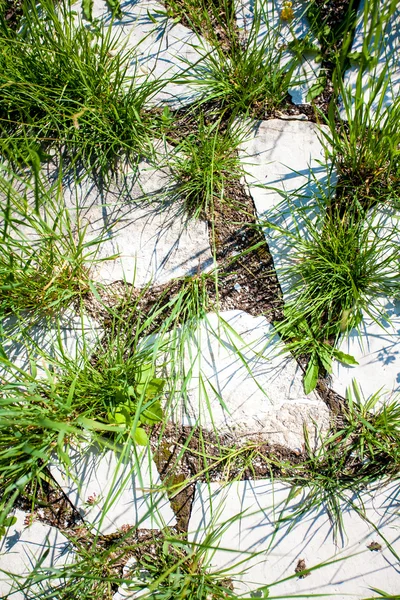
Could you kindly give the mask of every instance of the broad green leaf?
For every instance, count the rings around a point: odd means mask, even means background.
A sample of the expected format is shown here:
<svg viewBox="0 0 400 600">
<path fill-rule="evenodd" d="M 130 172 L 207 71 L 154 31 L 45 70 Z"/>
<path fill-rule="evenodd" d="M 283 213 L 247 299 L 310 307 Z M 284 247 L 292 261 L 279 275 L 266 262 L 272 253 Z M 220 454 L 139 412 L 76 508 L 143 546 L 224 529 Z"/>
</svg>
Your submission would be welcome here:
<svg viewBox="0 0 400 600">
<path fill-rule="evenodd" d="M 146 363 L 142 365 L 141 366 L 136 380 L 138 388 L 146 383 L 153 378 L 154 374 L 154 366 L 150 363 Z"/>
<path fill-rule="evenodd" d="M 163 417 L 163 412 L 159 401 L 155 402 L 149 407 L 142 411 L 140 417 L 140 421 L 144 424 L 153 425 L 156 423 L 161 421 Z"/>
<path fill-rule="evenodd" d="M 149 444 L 149 439 L 146 432 L 141 428 L 137 427 L 133 435 L 134 441 L 139 445 L 145 446 Z"/>
<path fill-rule="evenodd" d="M 309 362 L 304 378 L 304 389 L 306 394 L 308 394 L 315 389 L 317 383 L 319 372 L 319 367 L 317 362 L 314 356 L 312 356 Z"/>
<path fill-rule="evenodd" d="M 153 378 L 146 387 L 145 393 L 145 397 L 150 400 L 151 399 L 155 397 L 156 395 L 160 394 L 165 384 L 165 380 L 163 379 Z"/>
<path fill-rule="evenodd" d="M 332 362 L 331 357 L 328 351 L 323 350 L 319 353 L 319 357 L 322 364 L 326 371 L 331 374 L 332 372 Z"/>
<path fill-rule="evenodd" d="M 335 358 L 339 361 L 345 364 L 352 365 L 357 365 L 359 364 L 353 356 L 345 353 L 341 351 L 335 349 L 333 353 Z"/>
</svg>

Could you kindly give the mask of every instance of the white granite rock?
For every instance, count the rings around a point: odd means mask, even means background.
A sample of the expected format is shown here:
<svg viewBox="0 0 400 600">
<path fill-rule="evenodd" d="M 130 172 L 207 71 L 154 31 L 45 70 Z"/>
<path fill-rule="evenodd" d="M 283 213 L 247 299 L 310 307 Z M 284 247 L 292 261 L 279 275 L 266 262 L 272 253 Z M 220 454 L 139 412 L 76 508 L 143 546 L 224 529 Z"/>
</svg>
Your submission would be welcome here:
<svg viewBox="0 0 400 600">
<path fill-rule="evenodd" d="M 94 0 L 93 16 L 97 24 L 112 27 L 112 35 L 116 42 L 116 52 L 120 48 L 122 52 L 134 49 L 134 54 L 127 71 L 127 78 L 133 78 L 136 83 L 159 81 L 174 78 L 179 80 L 165 82 L 149 99 L 149 104 L 166 104 L 172 108 L 177 109 L 190 103 L 199 98 L 199 93 L 195 86 L 188 84 L 184 79 L 194 79 L 196 75 L 193 66 L 200 61 L 211 49 L 205 40 L 186 27 L 178 23 L 168 16 L 164 5 L 153 0 L 126 0 L 121 2 L 122 18 L 114 18 L 105 0 Z"/>
<path fill-rule="evenodd" d="M 79 449 L 69 448 L 68 454 L 72 464 L 68 470 L 55 459 L 50 467 L 51 473 L 71 502 L 81 514 L 85 521 L 102 534 L 108 534 L 116 531 L 124 525 L 136 526 L 144 528 L 158 529 L 175 524 L 176 520 L 165 492 L 160 491 L 161 483 L 156 467 L 149 454 L 149 449 L 141 447 L 134 448 L 125 446 L 119 449 L 103 451 L 93 444 Z"/>
<path fill-rule="evenodd" d="M 101 190 L 91 178 L 86 178 L 77 185 L 73 180 L 64 182 L 64 199 L 73 216 L 77 212 L 82 225 L 87 227 L 84 240 L 102 239 L 97 249 L 96 262 L 93 266 L 93 277 L 103 283 L 109 283 L 119 280 L 125 280 L 140 288 L 151 282 L 155 284 L 163 284 L 174 278 L 191 274 L 208 269 L 213 263 L 206 221 L 189 219 L 185 214 L 183 204 L 169 184 L 169 174 L 167 170 L 150 167 L 147 162 L 141 161 L 137 175 L 122 175 L 106 189 Z M 164 156 L 160 153 L 160 161 L 164 161 Z"/>
<path fill-rule="evenodd" d="M 290 234 L 300 233 L 306 236 L 306 229 L 303 221 L 304 217 L 311 219 L 318 218 L 319 212 L 314 199 L 322 193 L 328 194 L 336 179 L 330 165 L 325 156 L 325 143 L 318 127 L 310 122 L 271 119 L 267 121 L 259 121 L 254 124 L 240 148 L 240 156 L 245 172 L 245 180 L 255 204 L 260 222 L 265 220 L 286 231 L 286 235 L 266 225 L 264 231 L 285 300 L 289 300 L 291 283 L 285 276 L 285 271 L 291 262 L 291 242 Z"/>
<path fill-rule="evenodd" d="M 317 594 L 341 600 L 371 597 L 370 588 L 374 587 L 396 595 L 400 588 L 400 578 L 397 558 L 391 551 L 389 544 L 398 555 L 400 551 L 400 537 L 398 525 L 399 495 L 399 482 L 393 482 L 378 489 L 364 492 L 358 497 L 349 492 L 348 498 L 365 516 L 364 520 L 354 508 L 341 501 L 344 530 L 334 537 L 332 523 L 323 504 L 299 517 L 298 511 L 304 510 L 307 489 L 299 491 L 290 499 L 288 485 L 278 481 L 260 480 L 233 482 L 224 486 L 217 483 L 198 484 L 189 525 L 189 540 L 200 543 L 206 535 L 224 524 L 221 538 L 213 545 L 219 547 L 210 558 L 213 569 L 229 568 L 225 575 L 233 578 L 236 591 L 248 594 L 261 586 L 269 586 L 269 597 L 287 598 L 292 594 L 307 598 Z M 300 560 L 304 560 L 307 570 L 330 561 L 303 578 L 296 577 L 295 570 Z M 234 566 L 246 558 L 245 552 L 259 553 L 247 562 Z M 372 551 L 366 547 L 373 542 L 380 543 L 382 550 Z"/>
<path fill-rule="evenodd" d="M 236 0 L 236 18 L 239 29 L 248 39 L 252 29 L 255 25 L 255 14 L 260 15 L 261 22 L 257 35 L 257 43 L 266 45 L 266 51 L 270 52 L 275 47 L 276 53 L 281 52 L 280 66 L 284 67 L 293 61 L 294 54 L 287 46 L 297 40 L 301 41 L 307 36 L 310 45 L 316 47 L 306 51 L 301 55 L 301 59 L 296 61 L 296 66 L 292 74 L 289 92 L 295 104 L 309 104 L 307 96 L 312 86 L 317 83 L 320 72 L 320 64 L 316 59 L 319 53 L 319 45 L 318 41 L 310 29 L 308 21 L 305 15 L 307 3 L 303 1 L 291 3 L 294 15 L 293 20 L 287 21 L 280 18 L 284 4 L 282 0 Z"/>
<path fill-rule="evenodd" d="M 370 109 L 371 115 L 382 116 L 384 110 L 393 105 L 400 93 L 400 6 L 397 0 L 373 0 L 377 10 L 372 10 L 371 3 L 361 0 L 358 12 L 358 20 L 351 50 L 351 67 L 345 72 L 344 85 L 352 100 L 352 107 L 362 99 L 365 104 L 372 101 Z M 376 88 L 379 77 L 384 74 L 383 84 L 385 87 L 382 104 L 378 110 L 381 99 L 381 94 L 372 100 L 371 94 Z M 363 66 L 363 49 L 369 60 L 360 76 L 360 70 Z M 361 75 L 361 98 L 357 89 L 357 82 Z M 350 117 L 342 106 L 341 114 L 342 118 Z"/>
<path fill-rule="evenodd" d="M 272 327 L 264 317 L 254 317 L 242 311 L 227 311 L 219 314 L 209 313 L 192 332 L 188 325 L 176 331 L 167 357 L 173 356 L 172 346 L 176 347 L 182 362 L 180 375 L 184 379 L 177 394 L 177 403 L 173 408 L 173 419 L 187 425 L 197 424 L 220 433 L 231 433 L 245 441 L 252 437 L 260 438 L 268 442 L 282 444 L 294 449 L 301 449 L 304 443 L 303 425 L 307 426 L 312 444 L 317 445 L 317 432 L 327 431 L 329 424 L 329 412 L 324 402 L 314 394 L 306 395 L 303 389 L 301 370 L 293 358 L 280 354 L 284 349 Z"/>
<path fill-rule="evenodd" d="M 31 525 L 25 525 L 24 521 L 30 518 L 28 514 L 16 509 L 14 516 L 18 519 L 16 523 L 9 528 L 6 534 L 0 541 L 0 597 L 4 599 L 8 598 L 7 593 L 12 600 L 23 600 L 28 597 L 22 592 L 12 591 L 18 589 L 18 583 L 21 585 L 43 558 L 41 565 L 41 570 L 48 568 L 46 567 L 61 568 L 72 561 L 74 556 L 71 545 L 65 536 L 57 529 L 34 520 Z M 50 581 L 45 576 L 41 584 L 30 588 L 32 595 L 37 594 L 44 590 L 48 592 L 61 581 L 54 578 Z M 48 556 L 43 556 L 48 549 Z"/>
<path fill-rule="evenodd" d="M 63 361 L 63 355 L 80 363 L 83 355 L 90 355 L 96 344 L 102 338 L 103 331 L 95 320 L 83 314 L 78 316 L 72 309 L 67 309 L 57 317 L 43 317 L 39 319 L 27 313 L 22 314 L 19 318 L 13 315 L 3 317 L 0 342 L 8 360 L 17 368 L 33 374 L 36 367 L 37 377 L 44 377 L 49 366 L 58 360 Z M 0 367 L 0 375 L 6 379 L 10 376 L 14 377 L 17 373 L 5 364 Z"/>
</svg>

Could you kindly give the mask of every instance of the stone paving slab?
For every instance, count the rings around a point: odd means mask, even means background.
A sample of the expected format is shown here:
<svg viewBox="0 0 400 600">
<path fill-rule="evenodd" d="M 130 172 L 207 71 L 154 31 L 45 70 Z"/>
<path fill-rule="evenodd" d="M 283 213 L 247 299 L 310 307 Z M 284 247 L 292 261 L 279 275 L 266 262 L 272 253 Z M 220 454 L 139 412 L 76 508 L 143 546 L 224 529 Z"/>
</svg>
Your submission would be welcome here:
<svg viewBox="0 0 400 600">
<path fill-rule="evenodd" d="M 378 406 L 384 401 L 394 401 L 400 390 L 400 301 L 393 299 L 380 300 L 382 308 L 387 313 L 387 319 L 383 316 L 376 321 L 365 315 L 359 331 L 353 329 L 347 337 L 342 339 L 339 349 L 353 356 L 359 364 L 352 366 L 336 362 L 333 366 L 332 381 L 331 386 L 333 390 L 345 397 L 347 389 L 351 389 L 353 380 L 355 379 L 366 400 L 379 391 L 381 396 Z"/>
<path fill-rule="evenodd" d="M 330 189 L 335 183 L 336 179 L 325 157 L 323 138 L 316 124 L 306 121 L 293 121 L 273 119 L 266 121 L 256 121 L 249 131 L 248 135 L 240 146 L 240 156 L 245 173 L 245 180 L 255 204 L 259 221 L 267 220 L 274 225 L 288 231 L 288 237 L 268 226 L 263 229 L 273 259 L 276 272 L 286 301 L 290 299 L 291 282 L 284 274 L 291 261 L 290 235 L 298 231 L 303 235 L 307 235 L 303 220 L 304 216 L 310 219 L 318 217 L 319 213 L 313 200 L 317 196 L 330 193 Z"/>
<path fill-rule="evenodd" d="M 179 77 L 180 81 L 168 82 L 150 98 L 149 104 L 153 105 L 166 104 L 175 110 L 189 104 L 200 97 L 199 92 L 195 85 L 191 85 L 181 80 L 182 76 L 195 80 L 195 70 L 193 66 L 204 58 L 211 49 L 205 40 L 186 27 L 167 17 L 165 5 L 153 0 L 126 0 L 121 3 L 122 18 L 113 18 L 105 0 L 94 0 L 93 11 L 93 17 L 105 26 L 111 26 L 114 39 L 118 41 L 118 47 L 128 50 L 137 49 L 127 71 L 127 76 L 140 83 L 146 80 L 150 82 Z"/>
<path fill-rule="evenodd" d="M 369 55 L 370 60 L 362 75 L 361 85 L 363 102 L 368 103 L 371 97 L 371 91 L 381 75 L 385 73 L 384 82 L 387 86 L 379 114 L 392 105 L 400 93 L 400 4 L 394 0 L 375 0 L 378 8 L 375 16 L 370 3 L 361 0 L 358 12 L 358 19 L 351 50 L 352 56 L 350 68 L 346 71 L 344 79 L 344 87 L 350 92 L 353 99 L 353 104 L 360 101 L 360 96 L 357 90 L 357 82 L 362 64 L 362 59 L 360 55 L 365 54 Z M 371 112 L 376 114 L 380 100 L 380 94 L 372 101 Z M 342 118 L 347 118 L 346 111 L 342 107 L 341 114 Z M 380 28 L 376 25 L 381 19 Z M 370 35 L 372 26 L 374 33 Z"/>
<path fill-rule="evenodd" d="M 301 40 L 307 36 L 311 44 L 315 45 L 316 49 L 303 53 L 301 61 L 297 63 L 291 78 L 292 84 L 288 90 L 294 104 L 308 104 L 307 94 L 312 86 L 316 83 L 320 73 L 320 63 L 316 61 L 319 45 L 318 41 L 310 30 L 309 23 L 305 15 L 306 2 L 292 2 L 294 17 L 292 21 L 286 21 L 281 18 L 283 4 L 282 0 L 236 0 L 236 18 L 239 29 L 247 38 L 254 23 L 256 13 L 261 14 L 261 24 L 258 32 L 257 39 L 260 45 L 265 43 L 265 39 L 271 39 L 267 46 L 268 50 L 272 47 L 278 50 L 285 47 L 295 40 Z M 292 60 L 294 54 L 289 50 L 285 50 L 282 54 L 280 63 L 282 67 Z"/>
<path fill-rule="evenodd" d="M 136 457 L 133 449 L 123 449 L 119 452 L 112 450 L 102 451 L 96 444 L 80 448 L 70 448 L 68 454 L 72 464 L 69 471 L 55 459 L 50 468 L 51 473 L 71 502 L 81 514 L 85 521 L 102 534 L 113 533 L 124 525 L 153 529 L 158 529 L 176 524 L 176 519 L 165 493 L 159 491 L 161 483 L 155 464 L 149 456 L 147 448 L 137 447 Z"/>
<path fill-rule="evenodd" d="M 245 573 L 233 578 L 236 590 L 247 594 L 261 585 L 270 586 L 270 596 L 285 598 L 293 594 L 308 598 L 315 594 L 325 594 L 329 598 L 340 600 L 354 600 L 371 596 L 371 586 L 397 595 L 400 588 L 400 575 L 397 558 L 390 552 L 389 543 L 396 553 L 400 553 L 400 532 L 398 522 L 398 514 L 400 499 L 400 489 L 398 481 L 369 492 L 363 492 L 360 498 L 354 496 L 350 499 L 359 507 L 363 505 L 368 523 L 357 512 L 342 503 L 342 515 L 345 531 L 334 538 L 332 524 L 325 508 L 321 506 L 307 513 L 301 518 L 296 517 L 296 512 L 304 507 L 307 490 L 302 491 L 289 500 L 290 487 L 282 482 L 267 480 L 232 482 L 225 486 L 217 483 L 198 483 L 189 526 L 189 540 L 199 542 L 215 528 L 229 522 L 222 534 L 215 554 L 211 558 L 212 569 L 229 568 L 230 575 L 247 569 Z M 295 570 L 300 560 L 305 560 L 306 569 L 330 562 L 304 578 L 296 577 Z M 245 557 L 245 552 L 259 552 L 245 565 L 233 566 Z M 366 547 L 373 542 L 380 544 L 382 550 L 372 551 Z M 291 577 L 272 587 L 273 583 Z"/>
<path fill-rule="evenodd" d="M 58 360 L 63 361 L 63 355 L 78 362 L 82 360 L 83 353 L 89 354 L 101 338 L 103 333 L 98 323 L 87 315 L 78 315 L 71 309 L 67 309 L 57 317 L 44 317 L 37 319 L 26 313 L 18 318 L 14 315 L 3 317 L 1 325 L 0 343 L 9 361 L 13 363 L 16 367 L 32 374 L 32 361 L 37 369 L 37 377 L 45 377 L 49 363 Z M 16 373 L 7 366 L 0 363 L 0 376 L 8 379 L 8 373 L 12 376 Z"/>
<path fill-rule="evenodd" d="M 0 597 L 4 599 L 10 594 L 10 600 L 24 600 L 28 597 L 23 592 L 10 592 L 32 572 L 34 567 L 43 559 L 41 568 L 52 567 L 61 568 L 73 560 L 74 554 L 68 539 L 57 529 L 34 520 L 31 525 L 27 526 L 23 522 L 29 518 L 29 514 L 17 509 L 14 514 L 17 519 L 16 523 L 9 528 L 7 533 L 0 541 Z M 44 589 L 51 589 L 49 581 L 44 580 L 42 584 Z M 52 584 L 57 586 L 57 580 L 53 578 Z M 40 587 L 36 587 L 35 592 L 40 594 Z M 49 554 L 44 558 L 44 553 L 49 549 Z M 14 579 L 8 574 L 14 574 Z"/>
<path fill-rule="evenodd" d="M 184 328 L 178 331 L 175 341 L 183 358 L 183 371 L 188 376 L 183 387 L 187 395 L 183 402 L 181 391 L 173 416 L 174 420 L 193 426 L 197 423 L 210 430 L 232 434 L 246 440 L 251 437 L 301 450 L 304 443 L 303 424 L 307 425 L 312 445 L 317 445 L 318 432 L 326 431 L 329 426 L 329 411 L 324 402 L 315 394 L 306 395 L 303 388 L 301 371 L 294 359 L 282 354 L 283 346 L 276 335 L 272 325 L 263 317 L 254 317 L 242 311 L 226 311 L 219 314 L 209 313 L 193 332 Z"/>
<path fill-rule="evenodd" d="M 177 196 L 170 184 L 168 169 L 150 167 L 146 160 L 139 163 L 138 174 L 122 175 L 106 189 L 101 190 L 91 178 L 86 178 L 78 185 L 66 180 L 64 188 L 64 198 L 67 206 L 74 213 L 78 212 L 82 224 L 87 227 L 85 237 L 87 241 L 101 239 L 96 256 L 97 263 L 93 268 L 93 277 L 103 283 L 109 283 L 119 280 L 125 280 L 140 288 L 151 282 L 156 285 L 165 283 L 174 278 L 188 275 L 207 270 L 213 263 L 208 234 L 208 230 L 206 221 L 189 219 L 184 212 L 183 202 Z M 160 161 L 164 161 L 164 156 L 160 153 Z"/>
<path fill-rule="evenodd" d="M 172 147 L 158 145 L 156 149 L 160 167 L 155 169 L 145 159 L 139 163 L 138 168 L 126 173 L 116 173 L 114 179 L 107 187 L 90 176 L 83 177 L 81 172 L 63 176 L 61 193 L 58 184 L 59 171 L 56 162 L 49 165 L 42 175 L 42 185 L 49 189 L 54 207 L 48 203 L 41 208 L 41 216 L 51 223 L 58 218 L 57 233 L 68 232 L 68 227 L 74 231 L 80 223 L 80 234 L 84 231 L 84 243 L 93 245 L 86 248 L 86 261 L 93 279 L 106 284 L 124 280 L 138 287 L 143 287 L 150 283 L 157 285 L 166 283 L 172 279 L 205 271 L 213 265 L 207 222 L 191 219 L 185 213 L 183 200 L 178 197 L 168 169 L 164 167 L 166 154 L 173 152 Z M 20 196 L 26 193 L 30 203 L 27 213 L 33 222 L 24 217 L 17 208 L 13 213 L 14 218 L 26 223 L 14 228 L 13 235 L 21 242 L 32 244 L 38 241 L 39 235 L 35 228 L 33 183 L 27 180 L 14 184 Z M 0 204 L 3 197 L 0 192 Z"/>
</svg>

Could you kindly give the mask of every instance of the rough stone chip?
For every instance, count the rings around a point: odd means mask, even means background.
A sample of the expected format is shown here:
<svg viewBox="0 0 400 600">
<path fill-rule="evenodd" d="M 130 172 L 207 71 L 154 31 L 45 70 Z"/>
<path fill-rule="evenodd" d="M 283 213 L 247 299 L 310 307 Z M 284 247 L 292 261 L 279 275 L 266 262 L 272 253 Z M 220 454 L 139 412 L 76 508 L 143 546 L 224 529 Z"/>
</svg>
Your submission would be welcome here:
<svg viewBox="0 0 400 600">
<path fill-rule="evenodd" d="M 373 587 L 391 594 L 399 594 L 399 580 L 397 556 L 400 550 L 400 538 L 397 525 L 398 517 L 398 481 L 365 491 L 359 496 L 349 492 L 348 498 L 360 512 L 339 499 L 343 529 L 334 535 L 333 525 L 324 504 L 306 510 L 308 489 L 299 490 L 290 498 L 290 486 L 280 481 L 260 480 L 235 482 L 224 485 L 217 483 L 198 483 L 189 526 L 189 540 L 198 543 L 224 523 L 221 536 L 215 544 L 219 549 L 209 558 L 213 569 L 228 569 L 226 576 L 232 577 L 236 591 L 247 595 L 258 587 L 269 586 L 270 597 L 311 597 L 320 594 L 339 600 L 369 598 Z M 296 576 L 299 563 L 311 571 L 308 576 Z M 245 552 L 259 553 L 244 564 Z M 371 546 L 375 542 L 382 548 L 372 552 Z M 322 563 L 323 567 L 312 570 Z"/>
<path fill-rule="evenodd" d="M 101 338 L 103 332 L 95 320 L 83 314 L 78 316 L 72 309 L 67 309 L 55 317 L 34 318 L 28 313 L 23 313 L 19 318 L 13 315 L 6 316 L 3 320 L 0 343 L 7 358 L 14 366 L 27 372 L 33 373 L 32 367 L 34 363 L 38 377 L 44 377 L 51 361 L 63 360 L 63 355 L 80 363 L 84 354 L 89 355 L 95 345 Z M 14 377 L 16 371 L 5 365 L 0 368 L 0 375 L 8 380 L 8 373 Z"/>
<path fill-rule="evenodd" d="M 317 444 L 317 433 L 326 430 L 329 424 L 329 412 L 325 404 L 315 394 L 305 395 L 303 388 L 301 370 L 292 358 L 280 353 L 284 349 L 272 327 L 264 317 L 254 317 L 242 311 L 227 311 L 219 314 L 209 313 L 193 330 L 186 326 L 176 332 L 174 343 L 184 358 L 181 375 L 185 380 L 178 395 L 180 399 L 174 411 L 174 418 L 186 424 L 193 425 L 197 423 L 208 429 L 232 434 L 244 441 L 253 436 L 272 443 L 279 443 L 294 449 L 301 449 L 304 443 L 303 424 L 307 426 L 312 444 Z"/>
<path fill-rule="evenodd" d="M 23 600 L 29 596 L 23 592 L 16 591 L 31 573 L 36 565 L 40 563 L 43 570 L 47 567 L 61 568 L 73 560 L 74 554 L 67 538 L 57 529 L 36 521 L 29 524 L 31 516 L 20 510 L 16 510 L 14 515 L 17 519 L 16 523 L 9 528 L 6 534 L 0 541 L 0 597 L 4 599 L 8 597 L 17 600 Z M 41 587 L 31 585 L 29 590 L 33 597 L 45 591 L 51 591 L 51 587 L 61 583 L 54 577 L 52 580 L 46 579 L 41 583 Z M 49 550 L 48 556 L 44 557 L 44 553 Z"/>
<path fill-rule="evenodd" d="M 100 282 L 109 283 L 123 279 L 139 288 L 151 282 L 155 284 L 163 284 L 174 278 L 206 270 L 213 262 L 210 247 L 206 222 L 199 220 L 190 220 L 185 214 L 183 204 L 169 184 L 168 170 L 150 167 L 147 162 L 142 161 L 135 175 L 122 175 L 106 189 L 101 190 L 91 178 L 86 178 L 79 184 L 65 181 L 64 198 L 73 215 L 77 212 L 82 225 L 86 226 L 85 241 L 100 239 L 93 268 L 93 275 Z M 160 162 L 165 158 L 160 153 Z"/>
<path fill-rule="evenodd" d="M 159 490 L 161 483 L 156 467 L 149 455 L 147 448 L 138 447 L 137 451 L 130 446 L 124 446 L 118 453 L 113 450 L 102 451 L 97 445 L 92 444 L 80 449 L 68 449 L 71 466 L 68 470 L 55 459 L 50 468 L 51 473 L 71 502 L 81 514 L 85 521 L 102 534 L 113 533 L 124 525 L 153 529 L 161 529 L 167 525 L 175 525 L 175 517 L 165 493 Z"/>
</svg>

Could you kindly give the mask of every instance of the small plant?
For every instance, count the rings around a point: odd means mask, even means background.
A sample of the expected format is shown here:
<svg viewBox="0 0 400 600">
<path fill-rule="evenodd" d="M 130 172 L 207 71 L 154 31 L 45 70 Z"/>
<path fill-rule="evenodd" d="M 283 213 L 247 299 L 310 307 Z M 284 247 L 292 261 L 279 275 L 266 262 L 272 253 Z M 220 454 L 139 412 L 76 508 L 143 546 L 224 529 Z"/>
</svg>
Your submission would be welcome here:
<svg viewBox="0 0 400 600">
<path fill-rule="evenodd" d="M 34 173 L 33 182 L 23 182 L 24 193 L 14 191 L 15 181 L 0 174 L 0 194 L 3 200 L 0 210 L 0 219 L 2 223 L 0 243 L 0 309 L 3 314 L 11 313 L 17 315 L 24 311 L 31 311 L 32 315 L 54 314 L 84 296 L 89 290 L 90 277 L 89 273 L 90 265 L 96 261 L 95 254 L 101 239 L 85 241 L 85 228 L 81 227 L 77 210 L 75 220 L 73 212 L 65 207 L 61 192 L 61 173 L 55 185 L 51 186 L 40 178 L 39 173 Z"/>
<path fill-rule="evenodd" d="M 155 539 L 149 547 L 138 548 L 136 552 L 137 560 L 125 581 L 125 585 L 132 591 L 141 592 L 140 596 L 146 598 L 156 598 L 162 600 L 182 600 L 186 599 L 211 600 L 219 600 L 238 597 L 233 593 L 233 583 L 224 575 L 217 572 L 210 572 L 207 567 L 207 561 L 208 547 L 211 543 L 211 536 L 200 546 L 188 543 L 182 536 L 170 535 L 165 535 Z"/>
<path fill-rule="evenodd" d="M 231 39 L 230 49 L 227 54 L 220 46 L 211 52 L 200 62 L 194 66 L 195 78 L 186 77 L 191 85 L 200 87 L 203 94 L 202 102 L 210 102 L 217 103 L 223 112 L 235 115 L 241 114 L 262 115 L 272 113 L 286 101 L 289 85 L 296 85 L 291 80 L 296 61 L 294 58 L 282 66 L 281 58 L 284 48 L 279 45 L 279 32 L 265 32 L 260 41 L 260 33 L 261 21 L 260 15 L 256 15 L 254 22 L 246 40 L 244 41 L 235 36 Z"/>
</svg>

